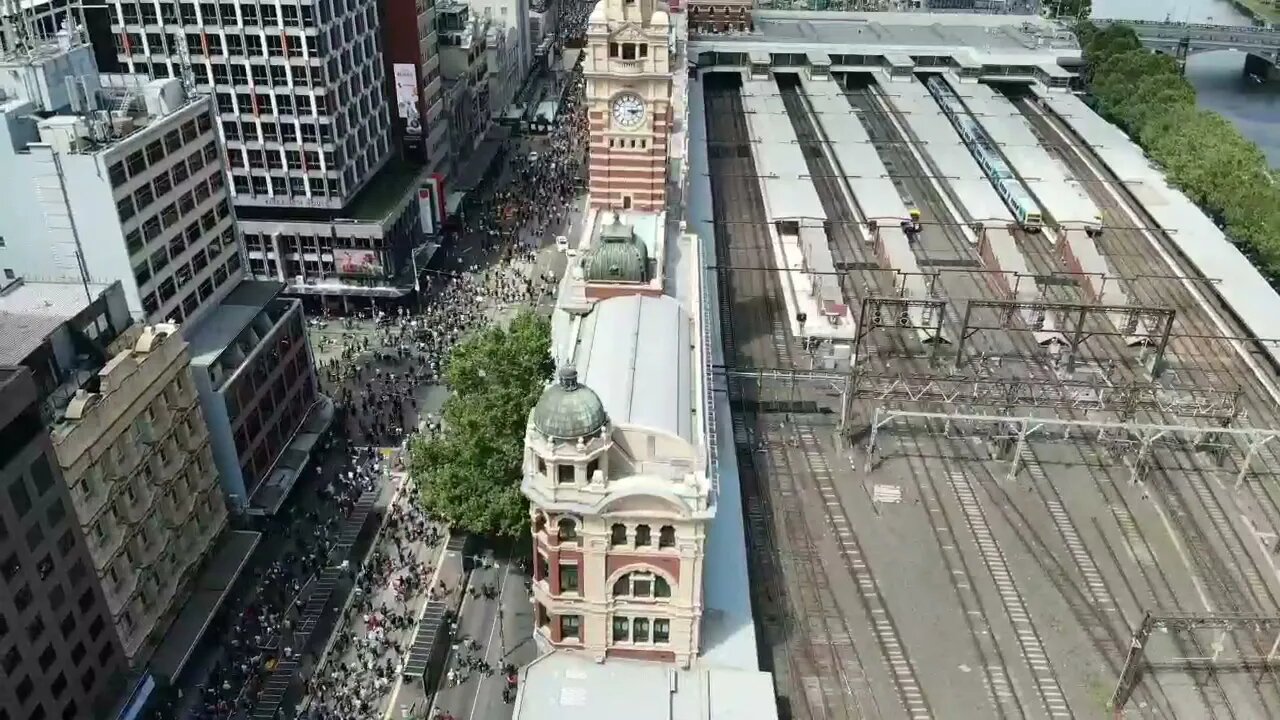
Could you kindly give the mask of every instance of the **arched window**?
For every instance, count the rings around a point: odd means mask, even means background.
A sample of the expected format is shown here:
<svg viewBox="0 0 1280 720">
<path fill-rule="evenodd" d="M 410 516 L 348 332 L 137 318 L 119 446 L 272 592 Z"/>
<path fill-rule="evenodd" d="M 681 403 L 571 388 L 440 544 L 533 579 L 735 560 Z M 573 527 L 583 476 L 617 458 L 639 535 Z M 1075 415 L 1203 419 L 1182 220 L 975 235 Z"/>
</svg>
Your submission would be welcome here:
<svg viewBox="0 0 1280 720">
<path fill-rule="evenodd" d="M 648 547 L 651 543 L 651 533 L 650 526 L 642 524 L 635 527 L 635 547 Z"/>
<path fill-rule="evenodd" d="M 563 542 L 568 541 L 574 541 L 578 538 L 576 526 L 576 522 L 570 518 L 561 518 L 557 524 L 557 536 L 558 540 Z"/>
<path fill-rule="evenodd" d="M 545 530 L 546 522 L 546 516 L 540 512 L 534 515 L 533 529 L 535 533 L 540 533 Z"/>
<path fill-rule="evenodd" d="M 625 545 L 627 541 L 627 535 L 626 526 L 620 523 L 616 523 L 611 526 L 611 535 L 610 540 L 611 546 L 616 546 Z"/>
<path fill-rule="evenodd" d="M 673 526 L 665 525 L 660 528 L 659 540 L 658 544 L 659 548 L 669 548 L 675 546 L 675 530 Z"/>
<path fill-rule="evenodd" d="M 663 577 L 650 572 L 640 571 L 635 571 L 624 574 L 615 581 L 612 594 L 616 597 L 625 597 L 643 599 L 659 599 L 671 597 L 671 587 L 669 582 Z"/>
</svg>

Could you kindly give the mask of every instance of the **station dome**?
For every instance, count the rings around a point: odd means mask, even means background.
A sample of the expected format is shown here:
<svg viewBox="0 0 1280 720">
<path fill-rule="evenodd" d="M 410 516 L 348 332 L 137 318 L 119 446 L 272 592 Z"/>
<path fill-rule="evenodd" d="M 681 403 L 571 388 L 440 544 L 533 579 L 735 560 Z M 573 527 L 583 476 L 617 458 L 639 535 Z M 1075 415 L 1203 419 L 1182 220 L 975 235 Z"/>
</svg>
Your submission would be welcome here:
<svg viewBox="0 0 1280 720">
<path fill-rule="evenodd" d="M 535 429 L 549 438 L 559 440 L 574 440 L 594 435 L 608 423 L 608 416 L 597 394 L 589 388 L 579 383 L 576 368 L 566 365 L 559 370 L 556 382 L 544 390 L 532 413 L 532 421 Z"/>
<path fill-rule="evenodd" d="M 602 229 L 597 245 L 589 253 L 584 264 L 584 276 L 587 281 L 602 282 L 646 282 L 648 278 L 649 260 L 647 248 L 643 242 L 634 236 L 632 228 L 615 216 L 613 222 Z"/>
</svg>

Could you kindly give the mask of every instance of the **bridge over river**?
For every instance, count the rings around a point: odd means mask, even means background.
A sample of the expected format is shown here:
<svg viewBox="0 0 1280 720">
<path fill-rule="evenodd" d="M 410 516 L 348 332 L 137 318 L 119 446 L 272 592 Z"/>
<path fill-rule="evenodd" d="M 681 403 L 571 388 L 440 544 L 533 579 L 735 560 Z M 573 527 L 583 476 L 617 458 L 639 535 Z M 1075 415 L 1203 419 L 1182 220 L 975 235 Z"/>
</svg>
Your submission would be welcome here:
<svg viewBox="0 0 1280 720">
<path fill-rule="evenodd" d="M 1195 53 L 1227 50 L 1242 52 L 1264 59 L 1275 65 L 1280 54 L 1280 30 L 1262 27 L 1133 20 L 1094 20 L 1096 24 L 1103 26 L 1116 23 L 1121 23 L 1133 27 L 1142 43 L 1148 48 L 1183 58 Z"/>
</svg>

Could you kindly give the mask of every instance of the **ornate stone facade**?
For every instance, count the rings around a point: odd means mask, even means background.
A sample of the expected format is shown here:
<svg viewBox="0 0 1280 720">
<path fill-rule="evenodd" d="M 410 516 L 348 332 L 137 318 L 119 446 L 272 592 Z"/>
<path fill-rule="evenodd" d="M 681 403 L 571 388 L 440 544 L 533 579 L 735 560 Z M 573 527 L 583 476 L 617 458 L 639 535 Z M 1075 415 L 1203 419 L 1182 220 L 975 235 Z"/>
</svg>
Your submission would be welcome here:
<svg viewBox="0 0 1280 720">
<path fill-rule="evenodd" d="M 576 372 L 565 371 L 532 413 L 526 439 L 523 491 L 531 501 L 534 554 L 535 637 L 544 648 L 578 648 L 599 661 L 614 656 L 671 662 L 687 667 L 697 654 L 702 607 L 702 569 L 709 512 L 707 486 L 699 473 L 698 450 L 679 437 L 646 428 L 613 424 L 590 388 L 577 384 Z M 563 438 L 560 428 L 571 426 L 582 435 Z M 567 406 L 564 419 L 557 418 L 555 405 Z"/>
</svg>

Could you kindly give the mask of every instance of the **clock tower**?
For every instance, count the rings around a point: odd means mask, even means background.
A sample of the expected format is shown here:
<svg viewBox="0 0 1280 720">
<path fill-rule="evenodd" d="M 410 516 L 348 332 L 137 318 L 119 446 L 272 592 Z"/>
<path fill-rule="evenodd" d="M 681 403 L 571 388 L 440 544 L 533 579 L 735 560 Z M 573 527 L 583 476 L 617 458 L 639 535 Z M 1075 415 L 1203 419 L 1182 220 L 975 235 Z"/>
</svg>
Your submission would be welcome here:
<svg viewBox="0 0 1280 720">
<path fill-rule="evenodd" d="M 665 210 L 667 152 L 671 118 L 672 71 L 670 57 L 670 18 L 655 0 L 599 0 L 588 21 L 586 56 L 584 60 L 585 93 L 589 122 L 589 193 L 593 208 L 650 212 Z"/>
</svg>

